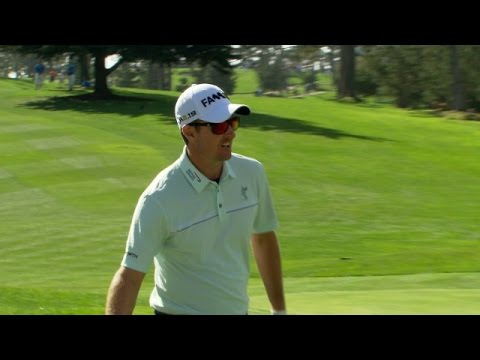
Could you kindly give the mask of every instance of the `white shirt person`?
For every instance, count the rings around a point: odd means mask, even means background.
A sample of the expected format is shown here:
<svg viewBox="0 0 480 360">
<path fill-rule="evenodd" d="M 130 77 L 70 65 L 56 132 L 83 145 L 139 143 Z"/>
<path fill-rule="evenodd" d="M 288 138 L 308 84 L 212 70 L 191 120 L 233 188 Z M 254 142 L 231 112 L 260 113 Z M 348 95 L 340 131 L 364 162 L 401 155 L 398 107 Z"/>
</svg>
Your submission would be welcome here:
<svg viewBox="0 0 480 360">
<path fill-rule="evenodd" d="M 258 160 L 232 152 L 233 143 L 240 120 L 239 115 L 250 115 L 249 107 L 242 104 L 232 104 L 221 89 L 211 84 L 192 85 L 179 96 L 175 109 L 177 123 L 185 143 L 184 151 L 175 162 L 160 172 L 140 197 L 133 215 L 125 252 L 119 269 L 113 278 L 107 298 L 106 314 L 132 314 L 141 284 L 152 263 L 155 269 L 155 284 L 150 297 L 150 305 L 158 314 L 211 315 L 215 314 L 232 315 L 247 314 L 249 304 L 247 290 L 250 271 L 250 245 L 266 289 L 273 313 L 286 314 L 286 307 L 283 286 L 280 250 L 275 231 L 278 223 L 264 167 Z"/>
</svg>

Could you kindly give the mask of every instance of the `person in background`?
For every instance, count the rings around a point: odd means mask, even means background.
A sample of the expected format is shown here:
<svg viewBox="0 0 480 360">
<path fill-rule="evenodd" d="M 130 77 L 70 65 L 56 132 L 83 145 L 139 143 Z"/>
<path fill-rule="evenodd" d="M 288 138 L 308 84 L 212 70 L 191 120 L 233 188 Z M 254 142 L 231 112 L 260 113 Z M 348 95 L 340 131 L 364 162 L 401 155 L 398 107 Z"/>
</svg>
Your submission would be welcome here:
<svg viewBox="0 0 480 360">
<path fill-rule="evenodd" d="M 242 104 L 232 104 L 226 94 L 217 86 L 210 84 L 191 85 L 176 101 L 175 114 L 180 133 L 185 143 L 181 156 L 172 164 L 161 171 L 141 195 L 134 212 L 123 258 L 120 267 L 114 276 L 107 294 L 105 314 L 132 314 L 136 304 L 138 293 L 146 273 L 153 262 L 155 270 L 155 284 L 150 297 L 150 305 L 157 315 L 183 314 L 188 315 L 246 315 L 249 307 L 247 288 L 250 271 L 249 265 L 250 245 L 271 305 L 271 314 L 286 315 L 286 306 L 283 285 L 280 248 L 275 231 L 278 223 L 264 167 L 259 161 L 233 152 L 233 145 L 241 115 L 250 115 L 250 108 Z"/>
<path fill-rule="evenodd" d="M 35 89 L 37 90 L 42 88 L 44 80 L 45 67 L 43 63 L 41 61 L 34 66 L 34 79 Z"/>
<path fill-rule="evenodd" d="M 56 70 L 53 68 L 51 68 L 49 72 L 50 80 L 50 82 L 54 82 L 55 78 L 56 78 L 57 74 Z"/>
<path fill-rule="evenodd" d="M 89 80 L 86 80 L 82 81 L 81 85 L 83 89 L 90 89 L 92 85 L 90 81 Z"/>
<path fill-rule="evenodd" d="M 76 72 L 75 66 L 74 64 L 70 62 L 67 66 L 66 70 L 66 74 L 68 79 L 68 90 L 72 91 L 75 83 L 75 70 Z"/>
<path fill-rule="evenodd" d="M 61 66 L 60 68 L 59 66 L 58 75 L 59 83 L 62 84 L 64 83 L 65 76 L 63 66 Z"/>
</svg>

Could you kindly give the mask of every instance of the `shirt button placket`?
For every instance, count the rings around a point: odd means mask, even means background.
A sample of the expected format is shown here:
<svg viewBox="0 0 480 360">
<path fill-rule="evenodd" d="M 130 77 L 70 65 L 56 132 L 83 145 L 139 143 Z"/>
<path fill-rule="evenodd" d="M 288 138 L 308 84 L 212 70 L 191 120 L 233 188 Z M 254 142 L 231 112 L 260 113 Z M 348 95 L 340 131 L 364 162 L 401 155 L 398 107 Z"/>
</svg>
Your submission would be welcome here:
<svg viewBox="0 0 480 360">
<path fill-rule="evenodd" d="M 225 220 L 226 216 L 225 208 L 224 203 L 223 196 L 221 191 L 219 187 L 217 187 L 217 211 L 219 218 L 220 222 L 222 222 Z"/>
</svg>

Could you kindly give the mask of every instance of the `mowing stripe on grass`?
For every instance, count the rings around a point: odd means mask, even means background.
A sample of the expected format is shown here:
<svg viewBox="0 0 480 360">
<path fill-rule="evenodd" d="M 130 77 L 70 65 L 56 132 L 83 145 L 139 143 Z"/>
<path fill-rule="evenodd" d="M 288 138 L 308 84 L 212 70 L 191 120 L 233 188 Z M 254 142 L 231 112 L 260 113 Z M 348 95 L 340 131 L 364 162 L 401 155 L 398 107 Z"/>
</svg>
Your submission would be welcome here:
<svg viewBox="0 0 480 360">
<path fill-rule="evenodd" d="M 3 193 L 0 193 L 0 212 L 5 211 L 9 212 L 13 208 L 28 207 L 37 206 L 40 204 L 48 203 L 56 200 L 42 189 L 35 188 L 28 189 L 19 191 Z"/>
<path fill-rule="evenodd" d="M 81 156 L 73 157 L 61 158 L 60 161 L 74 168 L 79 169 L 92 168 L 101 167 L 103 166 L 102 162 L 99 158 L 98 156 Z"/>
<path fill-rule="evenodd" d="M 19 125 L 14 125 L 0 126 L 0 133 L 16 133 L 29 132 L 42 130 L 51 129 L 52 127 L 42 124 L 17 124 Z"/>
<path fill-rule="evenodd" d="M 31 176 L 40 177 L 48 174 L 66 171 L 67 170 L 65 164 L 60 161 L 56 159 L 39 161 L 37 158 L 36 161 L 8 166 L 11 173 L 18 177 L 27 177 Z"/>
<path fill-rule="evenodd" d="M 13 176 L 12 175 L 9 171 L 8 171 L 2 168 L 0 168 L 0 179 L 5 179 Z"/>
<path fill-rule="evenodd" d="M 69 147 L 80 145 L 81 143 L 79 140 L 68 136 L 63 137 L 43 138 L 38 139 L 26 140 L 24 141 L 36 149 L 41 150 Z"/>
</svg>

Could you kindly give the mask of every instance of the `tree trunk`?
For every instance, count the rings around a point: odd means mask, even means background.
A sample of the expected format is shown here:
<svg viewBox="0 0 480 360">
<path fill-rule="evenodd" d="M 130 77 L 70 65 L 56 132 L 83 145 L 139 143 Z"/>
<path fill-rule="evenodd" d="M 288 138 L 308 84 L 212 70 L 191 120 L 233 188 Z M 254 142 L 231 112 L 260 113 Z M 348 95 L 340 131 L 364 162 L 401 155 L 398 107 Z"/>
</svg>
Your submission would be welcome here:
<svg viewBox="0 0 480 360">
<path fill-rule="evenodd" d="M 147 68 L 146 81 L 146 85 L 148 89 L 159 89 L 159 84 L 158 80 L 159 76 L 158 65 L 152 61 L 149 61 L 148 64 Z"/>
<path fill-rule="evenodd" d="M 354 89 L 355 67 L 355 62 L 354 45 L 340 45 L 340 56 L 341 60 L 340 69 L 340 75 L 338 91 L 338 98 L 342 98 L 347 97 L 356 98 Z"/>
<path fill-rule="evenodd" d="M 80 83 L 84 83 L 82 82 L 90 80 L 89 68 L 90 66 L 89 61 L 90 63 L 90 58 L 88 54 L 83 54 L 79 55 L 80 75 Z"/>
<path fill-rule="evenodd" d="M 96 49 L 93 55 L 95 58 L 94 69 L 95 67 L 95 87 L 94 94 L 99 97 L 108 96 L 112 94 L 107 84 L 107 78 L 109 71 L 105 67 L 105 60 L 107 56 L 106 52 L 101 49 Z"/>
<path fill-rule="evenodd" d="M 19 79 L 19 68 L 20 70 L 19 62 L 19 58 L 20 57 L 16 56 L 14 58 L 14 65 L 15 79 Z M 8 74 L 7 75 L 8 77 Z"/>
<path fill-rule="evenodd" d="M 165 65 L 164 63 L 160 63 L 158 64 L 159 74 L 158 80 L 159 84 L 159 89 L 164 90 L 165 80 Z"/>
<path fill-rule="evenodd" d="M 328 56 L 330 64 L 332 76 L 332 84 L 336 89 L 338 85 L 338 77 L 336 73 L 335 59 L 334 61 L 335 55 L 334 57 L 335 46 L 331 45 L 333 46 L 330 46 L 330 53 L 328 53 Z"/>
<path fill-rule="evenodd" d="M 406 88 L 402 86 L 401 86 L 397 88 L 395 92 L 396 94 L 395 98 L 396 106 L 400 108 L 406 108 L 408 107 L 410 103 L 408 97 L 408 92 Z"/>
<path fill-rule="evenodd" d="M 171 66 L 170 64 L 166 64 L 165 67 L 166 71 L 165 76 L 165 83 L 164 90 L 168 90 L 168 91 L 172 90 L 171 87 L 172 74 L 171 70 Z"/>
<path fill-rule="evenodd" d="M 163 90 L 170 90 L 171 88 L 171 72 L 170 65 L 166 63 L 160 63 L 160 74 L 161 72 L 160 88 Z"/>
<path fill-rule="evenodd" d="M 458 52 L 458 45 L 449 45 L 450 59 L 450 63 L 451 71 L 453 79 L 452 86 L 453 108 L 458 111 L 465 111 L 464 83 L 463 74 L 460 66 Z"/>
</svg>

